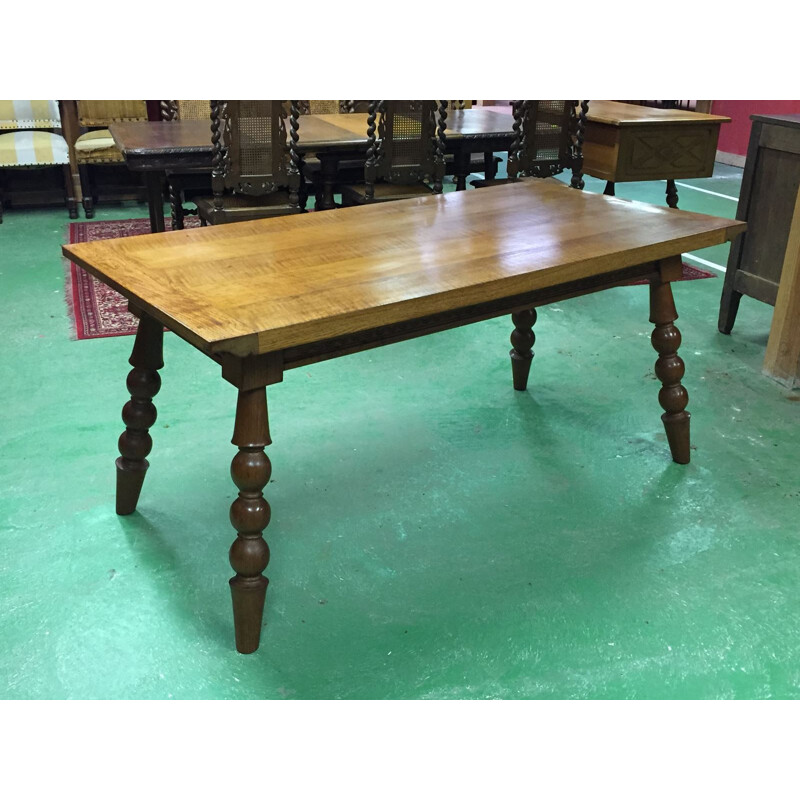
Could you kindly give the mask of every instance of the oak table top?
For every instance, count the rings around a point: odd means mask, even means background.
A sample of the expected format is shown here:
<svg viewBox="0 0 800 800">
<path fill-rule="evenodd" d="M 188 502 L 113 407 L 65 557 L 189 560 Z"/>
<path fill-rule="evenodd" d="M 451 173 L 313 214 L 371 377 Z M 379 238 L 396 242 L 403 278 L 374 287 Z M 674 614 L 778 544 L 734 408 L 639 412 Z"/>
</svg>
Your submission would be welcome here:
<svg viewBox="0 0 800 800">
<path fill-rule="evenodd" d="M 579 192 L 558 184 L 531 180 L 495 188 L 427 197 L 365 207 L 64 246 L 67 256 L 206 352 L 261 353 L 466 305 L 547 287 L 721 243 L 743 228 L 742 223 Z"/>
<path fill-rule="evenodd" d="M 537 306 L 645 277 L 650 285 L 650 317 L 663 422 L 673 460 L 684 465 L 690 458 L 688 395 L 681 382 L 684 371 L 670 281 L 681 277 L 681 252 L 721 243 L 743 231 L 744 223 L 576 191 L 556 181 L 530 179 L 502 186 L 358 207 L 64 246 L 64 254 L 125 296 L 140 319 L 126 383 L 131 396 L 122 413 L 125 429 L 118 442 L 116 511 L 120 516 L 136 510 L 153 443 L 149 431 L 158 417 L 152 400 L 160 389 L 164 325 L 220 363 L 223 378 L 238 388 L 233 438 L 232 478 L 239 491 L 229 515 L 237 535 L 228 556 L 235 575 L 230 580 L 237 651 L 250 654 L 259 647 L 268 579 L 264 574 L 271 556 L 263 534 L 270 520 L 270 506 L 263 494 L 271 475 L 266 387 L 280 381 L 287 369 L 509 313 L 513 327 L 510 353 L 514 390 L 525 391 L 532 359 Z"/>
<path fill-rule="evenodd" d="M 682 125 L 702 125 L 710 123 L 718 123 L 731 122 L 729 117 L 679 109 L 654 108 L 616 101 L 600 100 L 592 100 L 589 106 L 588 118 L 595 122 L 616 126 L 661 125 L 671 123 L 678 123 Z"/>
</svg>

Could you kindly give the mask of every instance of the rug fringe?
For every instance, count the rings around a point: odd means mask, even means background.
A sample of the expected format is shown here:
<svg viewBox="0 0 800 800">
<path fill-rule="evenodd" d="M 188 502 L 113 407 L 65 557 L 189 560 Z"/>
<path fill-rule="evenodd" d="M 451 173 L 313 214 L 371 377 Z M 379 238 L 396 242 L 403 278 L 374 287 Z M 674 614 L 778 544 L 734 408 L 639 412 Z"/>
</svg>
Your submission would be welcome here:
<svg viewBox="0 0 800 800">
<path fill-rule="evenodd" d="M 64 299 L 67 309 L 68 318 L 70 322 L 70 330 L 69 339 L 73 341 L 78 341 L 80 337 L 78 336 L 76 313 L 72 288 L 73 284 L 72 275 L 72 263 L 67 257 L 62 255 L 62 267 L 64 274 Z M 65 243 L 70 244 L 71 240 L 72 225 L 76 223 L 68 222 L 65 228 Z"/>
</svg>

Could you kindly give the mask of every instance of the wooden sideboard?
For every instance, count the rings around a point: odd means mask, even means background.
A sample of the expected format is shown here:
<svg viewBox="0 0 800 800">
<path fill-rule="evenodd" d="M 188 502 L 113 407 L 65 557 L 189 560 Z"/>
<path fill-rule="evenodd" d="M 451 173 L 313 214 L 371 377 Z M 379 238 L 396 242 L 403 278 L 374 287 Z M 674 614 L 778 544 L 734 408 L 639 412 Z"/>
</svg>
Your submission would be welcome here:
<svg viewBox="0 0 800 800">
<path fill-rule="evenodd" d="M 797 194 L 800 187 L 800 114 L 790 115 L 754 115 L 736 218 L 747 223 L 747 231 L 733 243 L 729 256 L 720 307 L 718 326 L 722 333 L 729 334 L 733 328 L 740 301 L 743 294 L 774 306 L 777 298 Z"/>
</svg>

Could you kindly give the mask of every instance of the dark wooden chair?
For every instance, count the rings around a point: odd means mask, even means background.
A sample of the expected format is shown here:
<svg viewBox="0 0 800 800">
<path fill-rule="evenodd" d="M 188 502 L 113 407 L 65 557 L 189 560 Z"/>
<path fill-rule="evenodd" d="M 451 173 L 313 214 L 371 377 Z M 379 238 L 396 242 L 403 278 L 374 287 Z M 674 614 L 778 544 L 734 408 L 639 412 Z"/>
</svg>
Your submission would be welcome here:
<svg viewBox="0 0 800 800">
<path fill-rule="evenodd" d="M 342 206 L 348 206 L 403 199 L 433 193 L 441 193 L 444 169 L 446 101 L 415 100 L 389 101 L 382 100 L 370 102 L 367 131 L 368 145 L 364 174 L 364 185 L 342 185 Z"/>
<path fill-rule="evenodd" d="M 146 100 L 77 100 L 78 123 L 84 132 L 79 135 L 73 144 L 75 156 L 79 170 L 85 215 L 88 219 L 94 217 L 94 205 L 104 199 L 134 199 L 144 203 L 146 196 L 142 176 L 126 169 L 123 156 L 116 146 L 107 126 L 115 122 L 148 121 Z"/>
<path fill-rule="evenodd" d="M 297 146 L 300 113 L 297 102 L 291 100 L 288 113 L 283 100 L 212 100 L 210 113 L 212 146 L 212 197 L 195 198 L 202 225 L 216 224 L 301 213 L 300 196 L 300 156 Z"/>
<path fill-rule="evenodd" d="M 197 209 L 187 206 L 188 202 L 193 202 L 192 198 L 198 196 L 208 196 L 211 192 L 211 180 L 206 169 L 179 173 L 167 172 L 168 195 L 171 209 L 172 229 L 183 229 L 185 216 L 197 215 Z M 211 114 L 211 102 L 207 100 L 161 100 L 160 105 L 161 120 L 165 122 L 192 120 L 207 120 L 210 124 Z"/>
<path fill-rule="evenodd" d="M 514 137 L 509 151 L 507 165 L 507 178 L 501 179 L 471 181 L 472 185 L 479 188 L 503 183 L 529 177 L 545 178 L 554 176 L 569 168 L 572 172 L 570 186 L 579 189 L 584 189 L 582 151 L 586 118 L 590 101 L 518 100 L 512 102 Z"/>
</svg>

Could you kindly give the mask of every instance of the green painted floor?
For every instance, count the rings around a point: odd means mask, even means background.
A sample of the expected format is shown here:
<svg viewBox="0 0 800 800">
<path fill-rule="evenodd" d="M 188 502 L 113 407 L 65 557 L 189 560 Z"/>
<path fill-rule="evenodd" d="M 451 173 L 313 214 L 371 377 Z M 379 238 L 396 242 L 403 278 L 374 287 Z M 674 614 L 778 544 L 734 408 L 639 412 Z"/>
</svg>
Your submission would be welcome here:
<svg viewBox="0 0 800 800">
<path fill-rule="evenodd" d="M 227 514 L 235 491 L 229 476 L 235 389 L 221 380 L 217 365 L 168 333 L 151 464 L 138 513 L 123 519 L 114 514 L 114 461 L 132 337 L 71 341 L 60 247 L 67 233 L 65 210 L 7 211 L 0 235 L 0 569 L 0 697 L 24 698 L 800 698 L 800 470 L 800 396 L 760 375 L 772 308 L 745 297 L 732 337 L 716 332 L 722 277 L 676 285 L 695 449 L 687 468 L 671 463 L 659 415 L 646 287 L 625 287 L 541 309 L 530 390 L 513 392 L 508 361 L 509 320 L 504 318 L 290 372 L 270 393 L 273 477 L 267 491 L 274 514 L 266 535 L 272 551 L 262 647 L 254 656 L 238 655 L 233 646 L 227 551 L 234 536 Z M 736 202 L 679 186 L 681 208 L 734 217 Z M 736 198 L 742 171 L 720 165 L 714 178 L 683 183 Z M 664 183 L 618 185 L 618 196 L 664 204 Z M 145 206 L 100 206 L 97 219 L 146 217 Z M 719 246 L 693 255 L 724 266 L 728 249 Z M 588 179 L 587 189 L 601 192 L 603 183 Z"/>
</svg>

